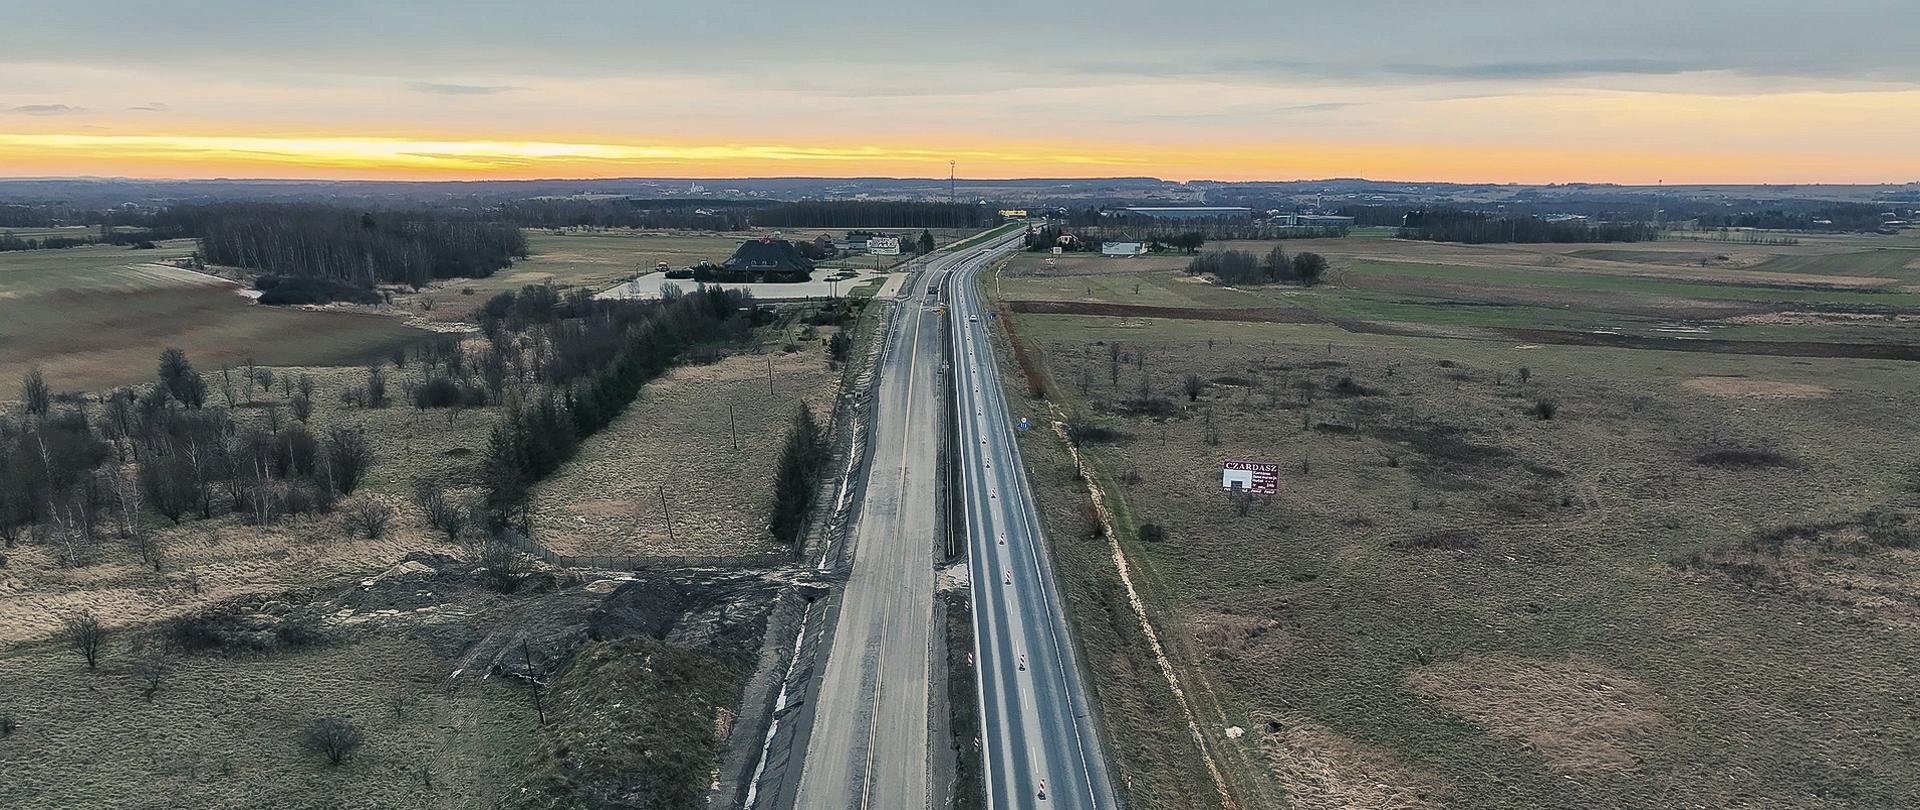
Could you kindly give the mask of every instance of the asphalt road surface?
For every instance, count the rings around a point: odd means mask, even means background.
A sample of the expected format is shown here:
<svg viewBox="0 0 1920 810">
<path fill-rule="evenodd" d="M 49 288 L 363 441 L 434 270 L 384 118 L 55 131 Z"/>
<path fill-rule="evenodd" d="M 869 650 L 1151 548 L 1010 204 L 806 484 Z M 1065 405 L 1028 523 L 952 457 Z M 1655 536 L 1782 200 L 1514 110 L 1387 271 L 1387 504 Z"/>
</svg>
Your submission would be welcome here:
<svg viewBox="0 0 1920 810">
<path fill-rule="evenodd" d="M 992 315 L 980 304 L 973 276 L 980 263 L 962 263 L 949 281 L 957 410 L 960 424 L 958 456 L 965 485 L 955 504 L 966 511 L 983 737 L 983 757 L 989 808 L 1118 808 L 1087 702 L 1086 694 L 1015 436 L 1023 414 L 1036 430 L 1049 430 L 1039 413 L 1011 413 L 997 373 L 988 331 Z"/>
<path fill-rule="evenodd" d="M 927 291 L 956 266 L 980 259 L 980 249 L 934 256 L 906 288 L 878 371 L 876 417 L 870 433 L 873 453 L 856 523 L 852 566 L 817 697 L 796 802 L 801 810 L 844 810 L 856 808 L 923 810 L 929 806 L 929 687 L 935 631 L 933 622 L 936 534 L 936 488 L 941 478 L 938 460 L 944 352 L 943 320 Z"/>
</svg>

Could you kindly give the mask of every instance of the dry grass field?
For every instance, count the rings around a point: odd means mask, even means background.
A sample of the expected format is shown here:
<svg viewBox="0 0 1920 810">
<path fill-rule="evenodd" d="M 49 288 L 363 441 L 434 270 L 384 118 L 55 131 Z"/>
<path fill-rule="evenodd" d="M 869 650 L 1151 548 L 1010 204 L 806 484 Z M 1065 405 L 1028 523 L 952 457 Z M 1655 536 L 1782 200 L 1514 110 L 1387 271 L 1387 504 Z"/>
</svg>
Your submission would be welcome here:
<svg viewBox="0 0 1920 810">
<path fill-rule="evenodd" d="M 821 342 L 808 341 L 792 354 L 773 346 L 768 353 L 735 355 L 708 365 L 682 366 L 648 385 L 637 400 L 614 423 L 585 442 L 577 456 L 535 490 L 535 536 L 559 553 L 656 557 L 719 557 L 779 550 L 767 529 L 777 459 L 790 422 L 802 402 L 826 425 L 841 375 L 828 369 Z M 663 486 L 674 525 L 670 537 L 661 500 Z"/>
<path fill-rule="evenodd" d="M 73 651 L 44 644 L 0 647 L 0 710 L 10 713 L 19 727 L 0 743 L 0 767 L 7 773 L 0 795 L 13 808 L 346 807 L 466 808 L 491 805 L 510 796 L 519 781 L 517 767 L 529 754 L 536 719 L 523 694 L 497 681 L 469 681 L 457 689 L 446 689 L 447 663 L 405 632 L 375 632 L 307 650 L 264 654 L 203 654 L 182 658 L 150 700 L 132 670 L 133 652 L 126 644 L 110 642 L 97 671 L 89 671 Z M 297 747 L 296 730 L 320 716 L 349 716 L 365 733 L 366 746 L 337 768 Z"/>
<path fill-rule="evenodd" d="M 253 305 L 224 282 L 162 263 L 192 253 L 191 242 L 177 240 L 152 251 L 109 246 L 0 253 L 0 400 L 11 399 L 27 366 L 39 364 L 55 389 L 92 390 L 149 379 L 159 352 L 170 345 L 185 349 L 206 368 L 243 363 L 248 357 L 269 365 L 319 365 L 356 362 L 384 354 L 389 347 L 417 340 L 423 333 L 394 319 L 372 315 L 306 311 Z"/>
<path fill-rule="evenodd" d="M 1907 438 L 1919 427 L 1915 366 L 1902 361 L 1547 344 L 1476 331 L 1458 337 L 1313 323 L 1014 313 L 1011 326 L 1058 408 L 1092 426 L 1080 445 L 1113 509 L 1123 546 L 1214 754 L 1246 806 L 1345 807 L 1905 807 L 1920 801 L 1920 777 L 1908 766 L 1920 736 L 1908 693 L 1920 651 L 1920 498 Z M 1213 790 L 1120 597 L 1103 540 L 1088 539 L 1084 484 L 1072 479 L 1061 440 L 1037 430 L 1022 436 L 1078 624 L 1134 807 L 1189 807 Z M 1242 295 L 1272 301 L 1345 294 L 1357 256 L 1339 256 L 1328 288 L 1231 291 L 1163 278 L 1150 265 L 1126 275 L 1007 276 L 997 289 L 1002 300 L 1095 285 L 1091 301 L 1127 303 L 1135 281 L 1170 305 L 1221 308 Z M 1240 502 L 1218 491 L 1218 462 L 1238 457 L 1281 464 L 1281 495 Z M 1913 276 L 1852 251 L 1813 261 L 1844 275 L 1886 274 L 1907 285 Z M 1607 291 L 1627 306 L 1653 306 L 1654 293 L 1630 286 Z M 1351 245 L 1350 252 L 1452 247 Z M 1027 390 L 1022 370 L 1008 362 L 1009 388 Z M 1182 388 L 1189 372 L 1202 383 L 1192 402 Z M 1601 318 L 1574 305 L 1567 318 Z"/>
<path fill-rule="evenodd" d="M 1067 254 L 1049 269 L 1037 253 L 1013 258 L 995 293 L 1008 300 L 1095 301 L 1132 306 L 1279 309 L 1310 319 L 1365 322 L 1403 331 L 1532 329 L 1664 339 L 1920 344 L 1920 240 L 1907 236 L 1807 236 L 1800 245 L 1776 246 L 1684 240 L 1618 245 L 1460 245 L 1363 238 L 1218 243 L 1210 246 L 1263 254 L 1275 245 L 1327 255 L 1331 265 L 1328 283 L 1306 291 L 1296 287 L 1218 287 L 1184 275 L 1188 257 L 1168 254 L 1120 260 Z"/>
</svg>

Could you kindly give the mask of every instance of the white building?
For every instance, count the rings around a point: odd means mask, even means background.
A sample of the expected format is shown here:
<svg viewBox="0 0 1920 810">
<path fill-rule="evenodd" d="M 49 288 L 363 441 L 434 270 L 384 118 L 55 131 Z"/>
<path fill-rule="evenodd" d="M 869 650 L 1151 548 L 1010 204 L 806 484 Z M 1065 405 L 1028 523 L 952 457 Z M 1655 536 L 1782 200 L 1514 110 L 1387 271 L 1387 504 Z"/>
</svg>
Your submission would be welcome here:
<svg viewBox="0 0 1920 810">
<path fill-rule="evenodd" d="M 1143 242 L 1103 242 L 1101 250 L 1103 256 L 1118 257 L 1130 257 L 1142 255 L 1147 251 Z"/>
</svg>

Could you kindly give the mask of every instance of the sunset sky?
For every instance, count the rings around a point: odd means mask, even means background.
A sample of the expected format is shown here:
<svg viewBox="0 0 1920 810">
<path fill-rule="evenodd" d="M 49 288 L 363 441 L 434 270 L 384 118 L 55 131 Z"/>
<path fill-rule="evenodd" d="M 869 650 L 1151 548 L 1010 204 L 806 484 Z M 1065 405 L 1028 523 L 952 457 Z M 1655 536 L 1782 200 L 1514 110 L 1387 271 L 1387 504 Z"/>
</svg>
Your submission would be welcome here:
<svg viewBox="0 0 1920 810">
<path fill-rule="evenodd" d="M 291 4 L 208 0 L 165 3 L 0 0 L 0 176 L 275 177 L 425 179 L 656 176 L 944 176 L 952 159 L 964 177 L 1149 175 L 1174 179 L 1294 179 L 1327 177 L 1500 182 L 1908 182 L 1920 180 L 1920 1 L 1609 2 L 1147 2 L 902 4 L 836 0 L 748 3 L 418 1 Z"/>
</svg>

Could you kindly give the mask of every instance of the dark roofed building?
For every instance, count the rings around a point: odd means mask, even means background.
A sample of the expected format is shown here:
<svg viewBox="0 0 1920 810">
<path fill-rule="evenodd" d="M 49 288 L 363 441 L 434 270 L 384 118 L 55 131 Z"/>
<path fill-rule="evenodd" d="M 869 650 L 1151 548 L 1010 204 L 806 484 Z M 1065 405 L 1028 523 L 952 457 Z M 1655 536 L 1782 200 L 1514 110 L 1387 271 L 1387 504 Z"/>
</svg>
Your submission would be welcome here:
<svg viewBox="0 0 1920 810">
<path fill-rule="evenodd" d="M 791 242 L 783 239 L 764 238 L 743 242 L 722 266 L 727 272 L 751 274 L 757 280 L 800 281 L 809 280 L 815 263 L 803 255 Z"/>
</svg>

